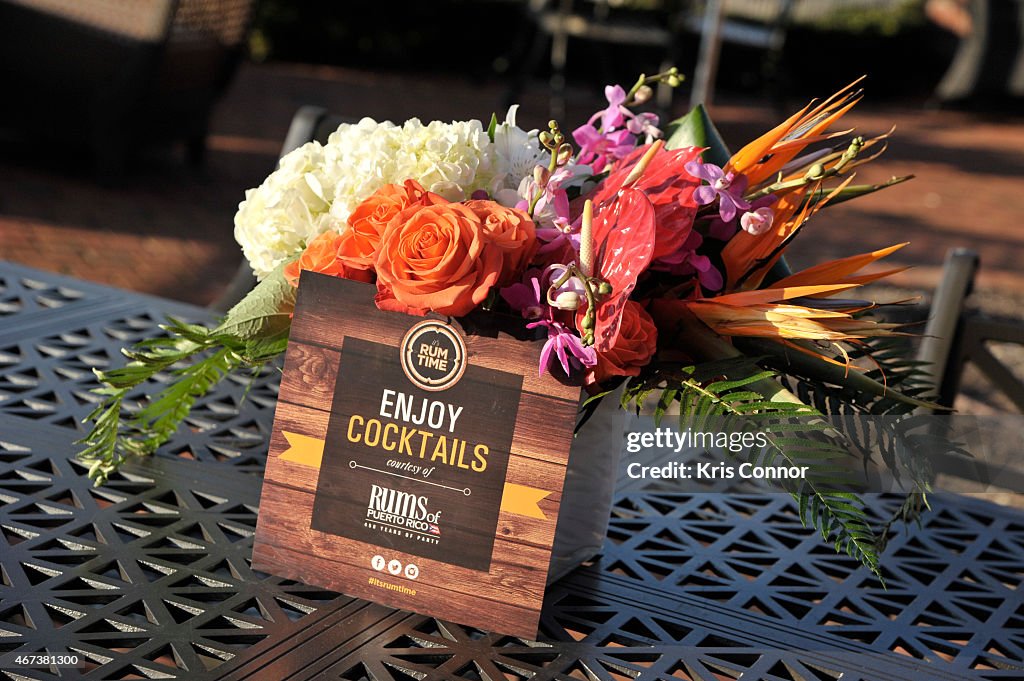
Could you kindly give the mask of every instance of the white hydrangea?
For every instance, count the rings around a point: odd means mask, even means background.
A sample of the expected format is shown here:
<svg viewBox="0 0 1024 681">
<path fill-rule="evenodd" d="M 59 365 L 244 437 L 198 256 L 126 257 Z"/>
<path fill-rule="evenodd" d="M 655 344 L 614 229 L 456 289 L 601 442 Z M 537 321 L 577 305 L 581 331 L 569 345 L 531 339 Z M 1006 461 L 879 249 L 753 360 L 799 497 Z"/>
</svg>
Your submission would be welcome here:
<svg viewBox="0 0 1024 681">
<path fill-rule="evenodd" d="M 480 121 L 423 124 L 415 118 L 401 126 L 365 118 L 356 124 L 343 124 L 329 138 L 327 144 L 310 143 L 282 158 L 279 168 L 259 187 L 248 191 L 235 217 L 235 236 L 258 278 L 264 278 L 273 268 L 301 250 L 310 239 L 328 229 L 342 230 L 351 211 L 382 185 L 416 179 L 427 189 L 453 201 L 465 200 L 478 188 L 494 194 L 500 190 L 518 187 L 523 173 L 530 173 L 539 148 L 534 134 L 514 128 L 514 110 L 509 121 L 498 128 L 495 144 L 491 142 Z"/>
<path fill-rule="evenodd" d="M 291 255 L 301 250 L 307 242 L 329 227 L 330 196 L 327 192 L 328 179 L 324 172 L 324 149 L 318 142 L 310 142 L 284 156 L 277 169 L 258 188 L 247 190 L 245 198 L 240 204 L 234 220 L 234 235 L 256 276 L 261 279 Z"/>
</svg>

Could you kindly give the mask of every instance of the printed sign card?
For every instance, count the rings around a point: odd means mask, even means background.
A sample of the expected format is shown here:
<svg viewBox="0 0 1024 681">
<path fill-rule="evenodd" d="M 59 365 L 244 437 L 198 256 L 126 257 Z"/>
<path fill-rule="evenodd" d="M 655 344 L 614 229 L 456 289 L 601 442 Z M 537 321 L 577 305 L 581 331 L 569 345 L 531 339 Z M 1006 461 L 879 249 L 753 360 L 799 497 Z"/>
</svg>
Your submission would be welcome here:
<svg viewBox="0 0 1024 681">
<path fill-rule="evenodd" d="M 253 568 L 388 605 L 485 629 L 532 638 L 536 635 L 580 391 L 536 371 L 542 342 L 517 340 L 496 331 L 467 333 L 458 321 L 435 315 L 419 317 L 376 310 L 373 286 L 303 271 L 271 440 L 253 556 Z"/>
</svg>

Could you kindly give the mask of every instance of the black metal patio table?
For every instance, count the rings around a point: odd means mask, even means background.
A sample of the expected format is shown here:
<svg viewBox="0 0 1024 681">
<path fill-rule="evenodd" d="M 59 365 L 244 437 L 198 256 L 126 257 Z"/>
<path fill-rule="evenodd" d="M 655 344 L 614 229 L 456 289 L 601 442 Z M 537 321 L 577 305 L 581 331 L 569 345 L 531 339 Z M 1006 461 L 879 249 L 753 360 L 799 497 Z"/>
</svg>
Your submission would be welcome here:
<svg viewBox="0 0 1024 681">
<path fill-rule="evenodd" d="M 105 487 L 94 488 L 74 456 L 83 418 L 94 405 L 92 370 L 118 361 L 119 347 L 154 334 L 166 314 L 190 320 L 210 320 L 203 309 L 0 263 L 0 661 L 1 679 L 487 679 L 660 679 L 800 681 L 1024 679 L 1024 512 L 957 496 L 937 496 L 921 528 L 894 536 L 883 559 L 888 587 L 801 525 L 794 502 L 786 495 L 720 491 L 684 492 L 625 479 L 617 490 L 604 554 L 548 588 L 538 642 L 502 636 L 391 609 L 251 570 L 249 562 L 278 381 L 274 370 L 257 377 L 233 376 L 200 402 L 180 435 L 154 457 L 125 466 Z M 78 667 L 4 667 L 17 653 L 77 653 Z M 881 518 L 893 512 L 893 499 L 871 497 L 871 510 Z"/>
</svg>

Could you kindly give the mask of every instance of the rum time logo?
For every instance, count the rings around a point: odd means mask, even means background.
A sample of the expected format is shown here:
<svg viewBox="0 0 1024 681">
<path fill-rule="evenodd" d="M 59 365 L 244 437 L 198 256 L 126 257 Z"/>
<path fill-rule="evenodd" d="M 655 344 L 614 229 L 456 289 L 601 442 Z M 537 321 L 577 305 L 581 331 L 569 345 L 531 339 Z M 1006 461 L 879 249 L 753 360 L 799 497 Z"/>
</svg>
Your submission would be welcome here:
<svg viewBox="0 0 1024 681">
<path fill-rule="evenodd" d="M 449 324 L 439 320 L 425 320 L 414 325 L 406 334 L 401 343 L 401 363 L 404 374 L 415 385 L 427 391 L 441 391 L 452 387 L 461 379 L 466 367 L 466 350 L 464 342 L 457 330 Z"/>
</svg>

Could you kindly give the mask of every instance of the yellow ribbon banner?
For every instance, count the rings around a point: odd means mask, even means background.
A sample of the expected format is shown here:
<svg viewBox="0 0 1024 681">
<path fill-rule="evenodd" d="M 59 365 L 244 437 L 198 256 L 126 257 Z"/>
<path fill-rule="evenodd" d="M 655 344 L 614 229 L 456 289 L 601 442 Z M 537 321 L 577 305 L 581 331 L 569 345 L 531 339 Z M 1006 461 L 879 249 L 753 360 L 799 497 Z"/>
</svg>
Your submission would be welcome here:
<svg viewBox="0 0 1024 681">
<path fill-rule="evenodd" d="M 505 482 L 500 509 L 508 513 L 544 520 L 545 516 L 538 503 L 550 495 L 549 491 Z M 325 444 L 324 440 L 286 431 L 280 431 L 290 446 L 280 456 L 281 460 L 318 469 L 320 468 Z"/>
<path fill-rule="evenodd" d="M 325 444 L 324 440 L 286 431 L 280 431 L 290 446 L 279 456 L 283 460 L 318 469 L 320 468 Z"/>
</svg>

